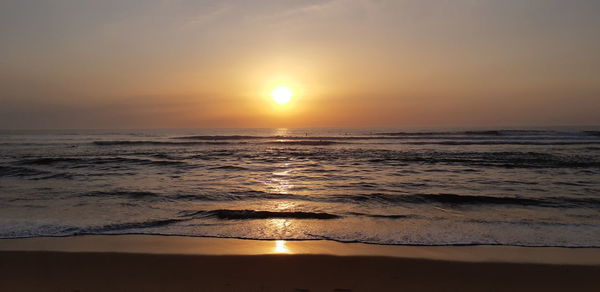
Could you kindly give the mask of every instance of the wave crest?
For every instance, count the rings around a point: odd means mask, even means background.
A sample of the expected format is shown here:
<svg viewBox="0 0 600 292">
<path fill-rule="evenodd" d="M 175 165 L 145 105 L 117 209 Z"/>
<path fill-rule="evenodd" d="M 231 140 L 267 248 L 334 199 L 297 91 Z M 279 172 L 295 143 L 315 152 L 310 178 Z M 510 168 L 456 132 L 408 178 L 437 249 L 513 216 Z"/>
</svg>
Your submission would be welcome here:
<svg viewBox="0 0 600 292">
<path fill-rule="evenodd" d="M 219 210 L 184 212 L 184 216 L 201 217 L 211 217 L 224 220 L 233 220 L 256 219 L 274 219 L 278 218 L 283 219 L 333 219 L 340 218 L 340 216 L 328 213 L 293 211 L 267 211 L 245 210 L 239 210 L 219 209 Z"/>
</svg>

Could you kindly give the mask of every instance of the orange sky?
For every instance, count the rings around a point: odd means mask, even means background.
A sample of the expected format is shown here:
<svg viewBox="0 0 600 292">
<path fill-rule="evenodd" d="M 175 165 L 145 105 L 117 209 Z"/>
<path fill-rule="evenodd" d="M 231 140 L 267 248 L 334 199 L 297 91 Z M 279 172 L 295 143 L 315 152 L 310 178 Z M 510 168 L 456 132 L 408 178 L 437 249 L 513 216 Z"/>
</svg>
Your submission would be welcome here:
<svg viewBox="0 0 600 292">
<path fill-rule="evenodd" d="M 0 128 L 147 128 L 256 127 L 495 126 L 596 125 L 600 124 L 600 21 L 596 14 L 600 9 L 600 2 L 591 0 L 424 1 L 344 0 L 318 1 L 267 0 L 261 1 L 14 1 L 0 2 Z M 285 107 L 275 106 L 268 94 L 278 84 L 289 86 L 295 93 L 293 101 Z"/>
</svg>

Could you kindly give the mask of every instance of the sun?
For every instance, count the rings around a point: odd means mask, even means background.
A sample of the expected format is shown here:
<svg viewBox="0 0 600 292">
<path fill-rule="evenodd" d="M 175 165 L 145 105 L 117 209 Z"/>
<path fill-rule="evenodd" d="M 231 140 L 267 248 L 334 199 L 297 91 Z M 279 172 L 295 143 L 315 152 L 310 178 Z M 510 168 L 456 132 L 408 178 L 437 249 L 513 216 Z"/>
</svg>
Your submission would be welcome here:
<svg viewBox="0 0 600 292">
<path fill-rule="evenodd" d="M 293 92 L 289 87 L 285 86 L 278 86 L 271 91 L 270 95 L 275 103 L 282 106 L 287 104 L 291 101 L 293 96 Z"/>
</svg>

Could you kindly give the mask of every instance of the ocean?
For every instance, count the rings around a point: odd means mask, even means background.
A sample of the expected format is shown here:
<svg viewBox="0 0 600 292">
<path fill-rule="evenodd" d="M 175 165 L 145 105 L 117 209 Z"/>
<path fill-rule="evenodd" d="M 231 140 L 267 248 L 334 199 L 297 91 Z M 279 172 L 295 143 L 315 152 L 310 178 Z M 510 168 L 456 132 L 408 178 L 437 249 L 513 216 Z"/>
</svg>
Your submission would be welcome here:
<svg viewBox="0 0 600 292">
<path fill-rule="evenodd" d="M 473 245 L 477 244 L 531 246 L 600 247 L 600 132 L 593 128 L 557 128 L 553 129 L 241 129 L 0 131 L 0 238 L 11 238 L 97 234 L 145 234 L 285 240 L 326 240 L 399 245 Z"/>
</svg>

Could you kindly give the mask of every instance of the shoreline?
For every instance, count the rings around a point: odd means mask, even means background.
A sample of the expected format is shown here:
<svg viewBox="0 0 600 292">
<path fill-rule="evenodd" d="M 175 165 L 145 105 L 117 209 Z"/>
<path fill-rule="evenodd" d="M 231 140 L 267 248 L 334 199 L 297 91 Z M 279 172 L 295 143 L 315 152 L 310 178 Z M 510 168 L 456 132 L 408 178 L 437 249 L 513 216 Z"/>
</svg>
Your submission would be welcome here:
<svg viewBox="0 0 600 292">
<path fill-rule="evenodd" d="M 70 292 L 117 291 L 333 291 L 341 292 L 356 291 L 556 291 L 595 291 L 600 273 L 600 249 L 537 248 L 492 246 L 454 246 L 446 247 L 385 246 L 327 241 L 262 241 L 234 239 L 136 235 L 88 236 L 14 239 L 0 239 L 0 291 L 66 291 Z"/>
<path fill-rule="evenodd" d="M 191 255 L 232 256 L 242 255 L 246 256 L 278 254 L 303 255 L 360 256 L 372 256 L 464 262 L 486 262 L 573 265 L 593 265 L 600 266 L 600 248 L 532 247 L 492 245 L 430 246 L 386 245 L 359 243 L 345 243 L 328 240 L 258 240 L 227 238 L 151 235 L 81 235 L 62 237 L 41 237 L 6 239 L 0 239 L 0 251 L 35 251 L 58 252 L 117 253 Z"/>
</svg>

